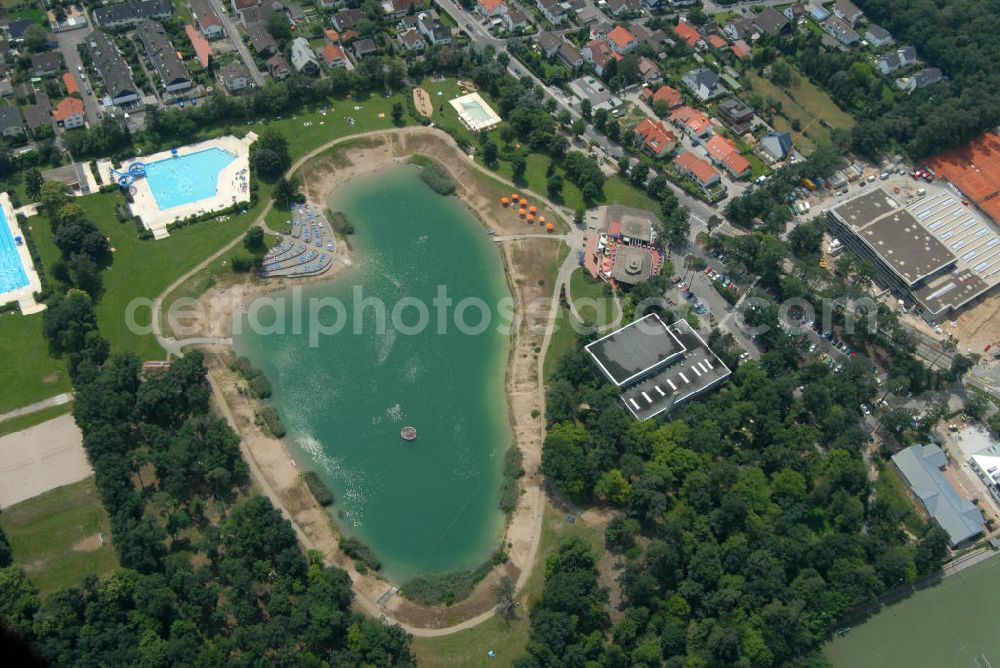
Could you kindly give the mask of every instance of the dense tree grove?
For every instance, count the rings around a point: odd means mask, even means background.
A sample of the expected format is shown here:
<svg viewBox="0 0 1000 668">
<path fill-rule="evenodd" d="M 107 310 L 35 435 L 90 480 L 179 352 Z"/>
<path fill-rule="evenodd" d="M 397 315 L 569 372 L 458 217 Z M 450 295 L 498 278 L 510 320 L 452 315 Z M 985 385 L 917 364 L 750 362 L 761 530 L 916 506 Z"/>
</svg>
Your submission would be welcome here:
<svg viewBox="0 0 1000 668">
<path fill-rule="evenodd" d="M 111 518 L 111 534 L 123 569 L 101 579 L 94 577 L 42 599 L 18 566 L 10 566 L 0 548 L 0 616 L 5 626 L 30 643 L 45 661 L 59 665 L 272 665 L 276 664 L 405 666 L 414 664 L 406 632 L 350 611 L 352 593 L 346 572 L 323 566 L 320 555 L 304 558 L 291 527 L 265 497 L 253 496 L 235 432 L 209 410 L 210 390 L 201 353 L 193 352 L 173 361 L 169 371 L 143 373 L 138 357 L 120 354 L 107 360 L 107 345 L 98 334 L 87 294 L 70 290 L 46 310 L 44 329 L 55 353 L 71 356 L 76 395 L 73 414 L 83 433 L 83 444 L 95 472 L 100 497 Z"/>
</svg>

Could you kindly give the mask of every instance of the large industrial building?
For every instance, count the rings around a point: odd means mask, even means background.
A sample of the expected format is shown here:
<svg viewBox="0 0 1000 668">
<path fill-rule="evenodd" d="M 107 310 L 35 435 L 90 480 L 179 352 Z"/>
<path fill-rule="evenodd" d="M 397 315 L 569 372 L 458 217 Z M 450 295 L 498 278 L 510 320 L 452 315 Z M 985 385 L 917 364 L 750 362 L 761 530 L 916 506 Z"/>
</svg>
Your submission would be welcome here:
<svg viewBox="0 0 1000 668">
<path fill-rule="evenodd" d="M 986 294 L 1000 283 L 1000 237 L 993 223 L 965 204 L 957 194 L 946 188 L 940 188 L 915 198 L 905 206 L 882 188 L 875 188 L 826 211 L 831 231 L 842 242 L 876 267 L 880 283 L 913 301 L 928 322 L 937 322 Z"/>
<path fill-rule="evenodd" d="M 732 373 L 683 318 L 668 326 L 655 314 L 650 314 L 589 344 L 585 348 L 602 374 L 621 391 L 620 400 L 635 419 L 645 420 L 667 413 L 672 409 L 722 383 Z"/>
</svg>

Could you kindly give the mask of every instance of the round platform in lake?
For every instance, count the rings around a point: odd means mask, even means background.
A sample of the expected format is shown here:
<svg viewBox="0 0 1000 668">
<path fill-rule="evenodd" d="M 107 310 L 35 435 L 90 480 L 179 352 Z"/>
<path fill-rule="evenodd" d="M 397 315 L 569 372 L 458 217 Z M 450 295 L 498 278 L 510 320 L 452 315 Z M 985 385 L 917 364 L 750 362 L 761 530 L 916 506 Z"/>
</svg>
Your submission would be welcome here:
<svg viewBox="0 0 1000 668">
<path fill-rule="evenodd" d="M 410 426 L 406 426 L 401 429 L 400 435 L 403 439 L 408 441 L 412 441 L 416 439 L 417 433 L 415 427 Z"/>
</svg>

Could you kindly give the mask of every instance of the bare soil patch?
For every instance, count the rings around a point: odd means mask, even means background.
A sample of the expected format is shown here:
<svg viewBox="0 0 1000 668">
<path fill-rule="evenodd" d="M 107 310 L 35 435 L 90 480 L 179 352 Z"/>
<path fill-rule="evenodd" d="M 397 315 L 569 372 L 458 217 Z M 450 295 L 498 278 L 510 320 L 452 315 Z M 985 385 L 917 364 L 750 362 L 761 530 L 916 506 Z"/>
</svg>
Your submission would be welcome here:
<svg viewBox="0 0 1000 668">
<path fill-rule="evenodd" d="M 98 550 L 104 545 L 99 534 L 93 534 L 76 542 L 71 549 L 75 552 L 89 552 Z"/>
</svg>

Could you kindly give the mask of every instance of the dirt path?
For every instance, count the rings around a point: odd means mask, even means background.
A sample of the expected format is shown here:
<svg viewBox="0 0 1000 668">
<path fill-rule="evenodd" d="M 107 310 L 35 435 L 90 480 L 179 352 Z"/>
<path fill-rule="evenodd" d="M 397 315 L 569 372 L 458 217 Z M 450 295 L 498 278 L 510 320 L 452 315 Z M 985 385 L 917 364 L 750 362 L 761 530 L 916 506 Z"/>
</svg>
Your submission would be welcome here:
<svg viewBox="0 0 1000 668">
<path fill-rule="evenodd" d="M 524 588 L 536 564 L 546 500 L 541 485 L 541 450 L 545 432 L 544 358 L 553 331 L 534 327 L 535 316 L 525 312 L 527 303 L 547 301 L 550 314 L 557 311 L 560 292 L 576 265 L 572 251 L 561 263 L 553 286 L 542 280 L 522 280 L 525 276 L 534 278 L 561 258 L 567 242 L 571 251 L 582 244 L 583 232 L 574 227 L 565 212 L 545 198 L 534 194 L 531 199 L 565 222 L 571 232 L 562 236 L 524 233 L 524 224 L 502 208 L 490 183 L 473 177 L 473 172 L 482 173 L 510 188 L 524 189 L 472 162 L 444 132 L 423 128 L 404 128 L 339 138 L 314 149 L 291 165 L 290 173 L 303 172 L 306 194 L 314 201 L 326 201 L 332 190 L 351 178 L 402 162 L 415 153 L 431 156 L 445 167 L 459 186 L 459 195 L 486 227 L 498 231 L 509 287 L 517 303 L 516 328 L 512 337 L 506 381 L 509 411 L 516 442 L 522 453 L 525 473 L 518 505 L 508 524 L 503 540 L 510 560 L 480 583 L 469 599 L 452 606 L 422 607 L 397 596 L 384 597 L 392 585 L 379 577 L 357 573 L 351 560 L 340 551 L 331 516 L 315 501 L 300 478 L 298 469 L 281 441 L 265 435 L 255 423 L 256 405 L 239 389 L 240 380 L 228 368 L 222 355 L 230 353 L 226 347 L 208 346 L 209 351 L 221 354 L 209 356 L 209 378 L 218 410 L 241 436 L 241 449 L 256 484 L 290 522 L 304 547 L 323 553 L 329 562 L 349 572 L 357 606 L 367 614 L 401 626 L 413 635 L 428 637 L 448 635 L 477 625 L 495 615 L 491 591 L 501 574 L 516 579 L 518 591 Z M 241 241 L 238 237 L 174 282 L 154 301 L 153 330 L 163 348 L 172 354 L 181 355 L 181 342 L 164 334 L 161 321 L 164 300 L 173 291 Z M 320 156 L 334 146 L 350 142 L 356 143 L 344 155 Z M 262 226 L 273 205 L 269 201 L 253 224 Z"/>
</svg>

